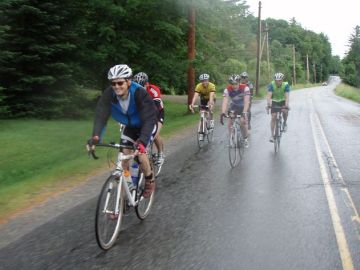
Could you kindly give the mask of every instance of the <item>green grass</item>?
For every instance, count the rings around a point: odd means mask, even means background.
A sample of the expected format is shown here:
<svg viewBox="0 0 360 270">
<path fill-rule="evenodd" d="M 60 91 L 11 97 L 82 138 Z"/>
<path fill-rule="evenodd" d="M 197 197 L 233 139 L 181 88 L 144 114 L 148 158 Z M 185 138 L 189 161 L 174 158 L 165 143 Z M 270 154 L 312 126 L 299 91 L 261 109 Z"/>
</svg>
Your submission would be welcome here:
<svg viewBox="0 0 360 270">
<path fill-rule="evenodd" d="M 352 87 L 345 84 L 340 84 L 336 87 L 335 92 L 336 94 L 340 96 L 354 101 L 358 103 L 360 103 L 360 89 L 358 88 Z"/>
<path fill-rule="evenodd" d="M 101 158 L 95 161 L 88 158 L 85 147 L 86 141 L 91 135 L 92 129 L 92 119 L 75 121 L 67 120 L 51 120 L 19 119 L 21 120 L 0 120 L 0 140 L 2 144 L 0 155 L 0 220 L 6 216 L 14 213 L 20 209 L 28 207 L 35 203 L 42 201 L 55 192 L 66 190 L 85 180 L 92 175 L 107 170 L 106 149 L 97 149 L 98 154 Z M 186 105 L 175 103 L 165 102 L 165 124 L 162 130 L 162 134 L 165 138 L 181 129 L 193 124 L 199 119 L 197 114 L 192 115 L 186 114 Z M 118 124 L 110 119 L 103 141 L 119 141 Z"/>
</svg>

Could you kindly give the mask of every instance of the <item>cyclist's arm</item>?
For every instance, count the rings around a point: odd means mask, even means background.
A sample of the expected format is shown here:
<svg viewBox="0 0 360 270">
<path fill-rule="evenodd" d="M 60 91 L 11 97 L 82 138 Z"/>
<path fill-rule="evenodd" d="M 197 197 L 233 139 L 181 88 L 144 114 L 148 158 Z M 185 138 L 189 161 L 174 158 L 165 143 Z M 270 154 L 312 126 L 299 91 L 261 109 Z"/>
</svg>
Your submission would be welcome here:
<svg viewBox="0 0 360 270">
<path fill-rule="evenodd" d="M 285 90 L 285 106 L 288 107 L 289 105 L 289 98 L 290 88 L 289 84 L 287 84 Z"/>
<path fill-rule="evenodd" d="M 196 92 L 195 91 L 191 104 L 189 105 L 194 106 L 195 103 L 199 95 L 199 94 L 200 93 Z"/>
<path fill-rule="evenodd" d="M 243 112 L 248 112 L 249 107 L 250 103 L 250 92 L 248 95 L 247 93 L 244 97 L 244 107 Z"/>
<path fill-rule="evenodd" d="M 209 104 L 212 105 L 214 104 L 215 94 L 215 90 L 214 92 L 210 92 L 209 99 Z"/>
<path fill-rule="evenodd" d="M 137 108 L 138 109 L 142 125 L 141 128 L 139 139 L 145 146 L 147 145 L 150 139 L 153 130 L 156 123 L 157 123 L 156 110 L 154 103 L 152 99 L 145 89 L 142 88 L 138 88 L 135 92 L 135 100 Z"/>
<path fill-rule="evenodd" d="M 272 85 L 271 83 L 268 87 L 267 100 L 267 105 L 271 106 L 272 97 L 273 89 Z"/>
<path fill-rule="evenodd" d="M 106 124 L 111 112 L 111 101 L 113 94 L 112 96 L 113 91 L 111 87 L 108 87 L 103 93 L 97 104 L 96 108 L 95 113 L 93 128 L 93 136 L 101 136 L 102 131 Z"/>
<path fill-rule="evenodd" d="M 285 92 L 285 106 L 288 107 L 289 105 L 289 92 Z"/>
<path fill-rule="evenodd" d="M 228 97 L 227 95 L 223 95 L 222 109 L 222 113 L 225 114 L 227 114 L 228 101 Z"/>
</svg>

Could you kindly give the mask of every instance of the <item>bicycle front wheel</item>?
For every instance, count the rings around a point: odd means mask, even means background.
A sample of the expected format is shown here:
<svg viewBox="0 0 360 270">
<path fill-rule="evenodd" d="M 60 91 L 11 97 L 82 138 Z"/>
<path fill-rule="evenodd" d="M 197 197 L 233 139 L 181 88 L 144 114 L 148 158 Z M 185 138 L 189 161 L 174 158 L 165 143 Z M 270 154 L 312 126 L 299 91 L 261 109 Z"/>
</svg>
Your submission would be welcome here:
<svg viewBox="0 0 360 270">
<path fill-rule="evenodd" d="M 204 125 L 204 121 L 201 117 L 199 124 L 197 135 L 197 139 L 198 145 L 200 149 L 204 146 L 204 139 L 205 139 L 204 137 L 206 136 L 205 131 Z"/>
<path fill-rule="evenodd" d="M 277 120 L 276 123 L 275 129 L 274 146 L 274 150 L 276 154 L 279 150 L 280 146 L 280 138 L 281 134 L 280 127 L 281 129 L 279 120 Z"/>
<path fill-rule="evenodd" d="M 229 141 L 228 152 L 229 150 L 229 159 L 231 167 L 235 167 L 237 163 L 237 132 L 235 128 L 231 128 L 230 132 Z"/>
<path fill-rule="evenodd" d="M 123 214 L 124 204 L 124 194 L 123 189 L 120 182 L 116 177 L 112 175 L 106 181 L 101 191 L 97 204 L 95 224 L 96 239 L 99 246 L 101 248 L 104 250 L 110 249 L 115 243 L 120 230 L 121 223 Z"/>
<path fill-rule="evenodd" d="M 137 201 L 137 205 L 135 206 L 135 210 L 138 218 L 142 220 L 146 218 L 148 215 L 152 206 L 154 199 L 155 190 L 152 193 L 149 198 L 145 198 L 142 196 L 145 189 L 145 178 L 143 173 L 140 173 L 139 181 L 137 187 L 135 200 Z M 156 190 L 156 181 L 155 183 L 155 188 Z"/>
<path fill-rule="evenodd" d="M 243 136 L 242 135 L 240 129 L 239 129 L 237 133 L 237 143 L 239 155 L 239 159 L 242 160 L 244 156 L 245 149 Z"/>
</svg>

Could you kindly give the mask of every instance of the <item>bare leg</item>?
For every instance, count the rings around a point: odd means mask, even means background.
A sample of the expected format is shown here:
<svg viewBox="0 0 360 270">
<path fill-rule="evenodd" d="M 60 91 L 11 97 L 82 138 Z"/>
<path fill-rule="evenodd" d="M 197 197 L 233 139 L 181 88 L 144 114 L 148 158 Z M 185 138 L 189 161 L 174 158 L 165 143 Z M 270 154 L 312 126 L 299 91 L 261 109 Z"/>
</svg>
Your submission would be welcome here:
<svg viewBox="0 0 360 270">
<path fill-rule="evenodd" d="M 274 136 L 275 125 L 276 119 L 276 113 L 272 113 L 271 118 L 271 136 Z"/>
</svg>

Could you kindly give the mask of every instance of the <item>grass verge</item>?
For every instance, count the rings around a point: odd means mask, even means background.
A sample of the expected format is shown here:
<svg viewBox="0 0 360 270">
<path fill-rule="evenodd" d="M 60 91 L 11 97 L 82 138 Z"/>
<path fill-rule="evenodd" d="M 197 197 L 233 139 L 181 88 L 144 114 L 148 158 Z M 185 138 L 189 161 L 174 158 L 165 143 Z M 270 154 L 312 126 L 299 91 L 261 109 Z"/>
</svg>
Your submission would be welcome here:
<svg viewBox="0 0 360 270">
<path fill-rule="evenodd" d="M 51 120 L 19 119 L 17 120 L 0 120 L 0 139 L 2 146 L 0 153 L 0 223 L 22 210 L 44 201 L 50 196 L 70 189 L 94 175 L 109 169 L 105 157 L 97 161 L 88 158 L 85 148 L 86 140 L 91 136 L 92 126 L 92 119 L 86 120 Z M 198 119 L 198 114 L 190 115 L 186 113 L 186 105 L 165 101 L 165 124 L 162 130 L 163 137 L 167 138 L 181 129 L 195 123 Z M 109 120 L 106 132 L 103 141 L 119 141 L 118 125 L 115 121 Z M 102 157 L 106 156 L 106 150 L 98 148 L 97 153 Z"/>
<path fill-rule="evenodd" d="M 349 99 L 358 103 L 360 103 L 360 89 L 341 83 L 336 87 L 335 92 L 338 95 L 345 98 Z"/>
</svg>

